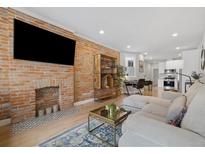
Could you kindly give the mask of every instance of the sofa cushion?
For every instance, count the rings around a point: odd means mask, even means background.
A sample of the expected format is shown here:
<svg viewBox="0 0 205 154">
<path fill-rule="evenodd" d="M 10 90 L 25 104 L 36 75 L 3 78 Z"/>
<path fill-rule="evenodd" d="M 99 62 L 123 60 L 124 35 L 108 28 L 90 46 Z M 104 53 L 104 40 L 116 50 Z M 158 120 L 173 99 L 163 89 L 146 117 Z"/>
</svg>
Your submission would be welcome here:
<svg viewBox="0 0 205 154">
<path fill-rule="evenodd" d="M 176 126 L 180 126 L 181 121 L 183 117 L 183 113 L 185 112 L 186 108 L 186 96 L 182 95 L 183 96 L 179 96 L 173 100 L 171 105 L 168 110 L 166 117 L 167 118 L 167 122 L 170 124 L 172 124 Z"/>
<path fill-rule="evenodd" d="M 155 115 L 162 117 L 166 117 L 169 107 L 167 107 L 153 103 L 147 105 L 141 110 L 144 112 L 145 112 Z"/>
<path fill-rule="evenodd" d="M 129 131 L 126 131 L 120 139 L 118 143 L 118 146 L 123 147 L 157 147 L 160 145 L 154 142 L 149 140 L 150 139 L 145 138 L 142 136 L 135 134 L 135 132 L 131 131 L 127 130 Z"/>
<path fill-rule="evenodd" d="M 133 115 L 131 119 L 128 118 L 124 124 L 126 125 L 126 131 L 123 132 L 123 136 L 121 137 L 119 142 L 119 146 L 153 146 L 151 145 L 156 146 L 154 145 L 161 146 L 174 146 L 174 147 L 178 146 L 182 147 L 183 146 L 189 146 L 187 147 L 194 146 L 205 146 L 205 141 L 204 137 L 190 131 L 170 125 L 167 124 L 153 119 L 138 115 L 139 116 L 134 117 Z M 142 142 L 142 144 L 139 143 Z"/>
<path fill-rule="evenodd" d="M 186 106 L 188 107 L 194 98 L 196 94 L 200 88 L 203 84 L 202 85 L 199 81 L 195 81 L 195 83 L 189 88 L 185 94 L 186 98 L 187 96 L 187 101 Z"/>
<path fill-rule="evenodd" d="M 205 113 L 205 85 L 204 85 L 201 87 L 189 106 L 187 111 L 182 121 L 181 126 L 182 128 L 190 130 L 199 134 L 205 137 L 205 119 L 204 121 Z"/>
<path fill-rule="evenodd" d="M 129 128 L 130 124 L 134 126 L 136 124 L 133 124 L 137 121 L 135 120 L 142 116 L 143 117 L 144 117 L 155 120 L 159 121 L 163 123 L 164 123 L 168 122 L 166 121 L 166 117 L 163 117 L 146 112 L 140 111 L 133 114 L 130 114 L 127 119 L 123 122 L 122 129 L 122 133 L 125 133 Z"/>
<path fill-rule="evenodd" d="M 160 121 L 164 123 L 166 123 L 167 122 L 166 117 L 157 115 L 155 114 L 153 114 L 146 112 L 141 111 L 140 110 L 139 115 L 149 118 Z"/>
<path fill-rule="evenodd" d="M 132 95 L 130 96 L 129 96 L 123 99 L 123 100 L 122 104 L 128 106 L 141 109 L 142 108 L 149 102 L 147 101 L 146 97 L 139 95 Z"/>
<path fill-rule="evenodd" d="M 154 103 L 155 104 L 156 104 L 167 107 L 170 106 L 171 102 L 171 100 L 167 100 L 162 98 L 150 96 L 134 95 L 130 95 L 132 96 L 129 96 L 123 99 L 122 104 L 123 105 L 130 106 L 136 108 L 140 108 L 140 109 L 144 107 L 145 105 Z"/>
<path fill-rule="evenodd" d="M 170 106 L 171 102 L 171 100 L 164 99 L 159 97 L 149 96 L 144 96 L 146 97 L 149 104 L 153 103 L 161 106 L 168 107 Z"/>
</svg>

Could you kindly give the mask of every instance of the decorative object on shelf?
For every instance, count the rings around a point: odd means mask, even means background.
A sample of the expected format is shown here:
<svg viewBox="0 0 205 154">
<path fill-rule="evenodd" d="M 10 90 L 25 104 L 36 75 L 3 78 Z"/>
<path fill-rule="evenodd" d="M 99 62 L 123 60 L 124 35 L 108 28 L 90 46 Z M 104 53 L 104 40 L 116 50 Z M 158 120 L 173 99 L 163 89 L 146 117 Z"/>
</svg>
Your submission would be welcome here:
<svg viewBox="0 0 205 154">
<path fill-rule="evenodd" d="M 112 88 L 113 86 L 113 79 L 112 75 L 108 74 L 108 75 L 103 76 L 102 81 L 102 88 Z"/>
<path fill-rule="evenodd" d="M 201 69 L 204 70 L 205 68 L 205 50 L 203 46 L 202 45 L 201 56 Z"/>
<path fill-rule="evenodd" d="M 110 88 L 114 87 L 113 86 L 113 78 L 111 74 L 107 75 L 107 86 Z"/>
<path fill-rule="evenodd" d="M 109 88 L 107 84 L 107 75 L 106 75 L 102 77 L 102 83 L 101 81 L 102 88 Z"/>
<path fill-rule="evenodd" d="M 144 71 L 144 61 L 143 60 L 139 60 L 139 72 L 143 73 Z"/>
</svg>

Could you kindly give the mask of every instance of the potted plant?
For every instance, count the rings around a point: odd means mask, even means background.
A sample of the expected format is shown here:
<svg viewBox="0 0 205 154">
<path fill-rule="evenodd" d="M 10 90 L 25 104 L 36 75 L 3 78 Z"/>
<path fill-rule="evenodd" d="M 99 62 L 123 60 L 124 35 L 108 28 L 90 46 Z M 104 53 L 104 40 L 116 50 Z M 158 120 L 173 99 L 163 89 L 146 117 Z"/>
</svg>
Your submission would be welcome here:
<svg viewBox="0 0 205 154">
<path fill-rule="evenodd" d="M 109 104 L 105 105 L 105 108 L 108 112 L 108 117 L 111 118 L 115 118 L 116 117 L 119 110 L 119 106 L 118 108 L 115 104 L 111 103 L 113 104 Z"/>
<path fill-rule="evenodd" d="M 123 81 L 124 83 L 125 77 L 125 67 L 124 67 L 121 65 L 117 65 L 116 67 L 117 69 L 116 86 L 118 88 L 117 93 L 118 96 L 121 95 L 122 91 Z"/>
</svg>

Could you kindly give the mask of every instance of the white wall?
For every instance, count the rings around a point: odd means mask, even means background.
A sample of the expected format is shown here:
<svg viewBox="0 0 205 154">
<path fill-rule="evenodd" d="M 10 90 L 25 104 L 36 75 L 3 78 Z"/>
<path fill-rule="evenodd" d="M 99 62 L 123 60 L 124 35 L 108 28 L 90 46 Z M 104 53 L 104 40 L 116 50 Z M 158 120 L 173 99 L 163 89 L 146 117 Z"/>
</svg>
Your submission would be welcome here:
<svg viewBox="0 0 205 154">
<path fill-rule="evenodd" d="M 205 49 L 205 34 L 204 34 L 201 42 L 197 49 L 186 51 L 185 50 L 182 54 L 182 58 L 184 61 L 183 73 L 189 75 L 191 75 L 193 71 L 196 71 L 197 73 L 201 73 L 205 74 L 205 70 L 201 70 L 201 55 L 202 45 L 203 45 Z M 184 91 L 184 84 L 185 80 L 189 79 L 184 77 L 183 78 L 183 87 L 182 87 Z"/>
<path fill-rule="evenodd" d="M 145 62 L 145 71 L 144 75 L 145 73 L 145 78 L 151 80 L 152 78 L 152 68 L 150 63 Z"/>
<path fill-rule="evenodd" d="M 149 77 L 146 78 L 148 78 L 153 81 L 154 81 L 154 78 L 153 73 L 154 75 L 153 71 L 154 69 L 158 69 L 159 68 L 158 63 L 149 63 L 149 69 L 146 70 L 149 70 Z M 157 83 L 156 82 L 156 84 L 157 84 Z"/>
<path fill-rule="evenodd" d="M 179 70 L 177 69 L 182 69 L 184 64 L 184 60 L 168 60 L 170 61 L 166 61 L 166 69 L 176 69 Z"/>
<path fill-rule="evenodd" d="M 158 65 L 159 70 L 159 74 L 163 74 L 165 69 L 166 69 L 166 62 L 159 62 Z"/>
<path fill-rule="evenodd" d="M 199 49 L 195 49 L 193 50 L 183 51 L 182 54 L 182 58 L 184 62 L 184 66 L 182 72 L 184 74 L 191 76 L 192 72 L 194 71 L 199 72 L 200 68 L 199 67 Z M 182 77 L 182 92 L 185 92 L 185 81 L 189 81 L 189 78 L 185 77 Z"/>
<path fill-rule="evenodd" d="M 151 71 L 150 70 L 151 74 L 150 75 L 152 81 L 153 79 L 153 70 L 155 69 L 159 69 L 159 67 L 158 63 L 153 63 L 149 65 L 151 66 L 150 67 Z"/>
</svg>

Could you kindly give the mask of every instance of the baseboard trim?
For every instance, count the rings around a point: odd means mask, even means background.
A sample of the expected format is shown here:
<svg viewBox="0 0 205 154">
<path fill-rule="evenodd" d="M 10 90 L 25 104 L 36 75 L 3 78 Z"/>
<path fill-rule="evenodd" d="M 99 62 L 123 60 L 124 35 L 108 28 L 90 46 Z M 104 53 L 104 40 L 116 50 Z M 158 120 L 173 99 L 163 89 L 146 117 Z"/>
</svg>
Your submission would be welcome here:
<svg viewBox="0 0 205 154">
<path fill-rule="evenodd" d="M 0 120 L 0 126 L 4 126 L 10 124 L 11 122 L 11 118 L 6 119 Z"/>
<path fill-rule="evenodd" d="M 94 98 L 90 98 L 92 99 L 89 99 L 81 101 L 75 102 L 74 105 L 75 106 L 83 105 L 91 102 L 94 102 Z"/>
</svg>

